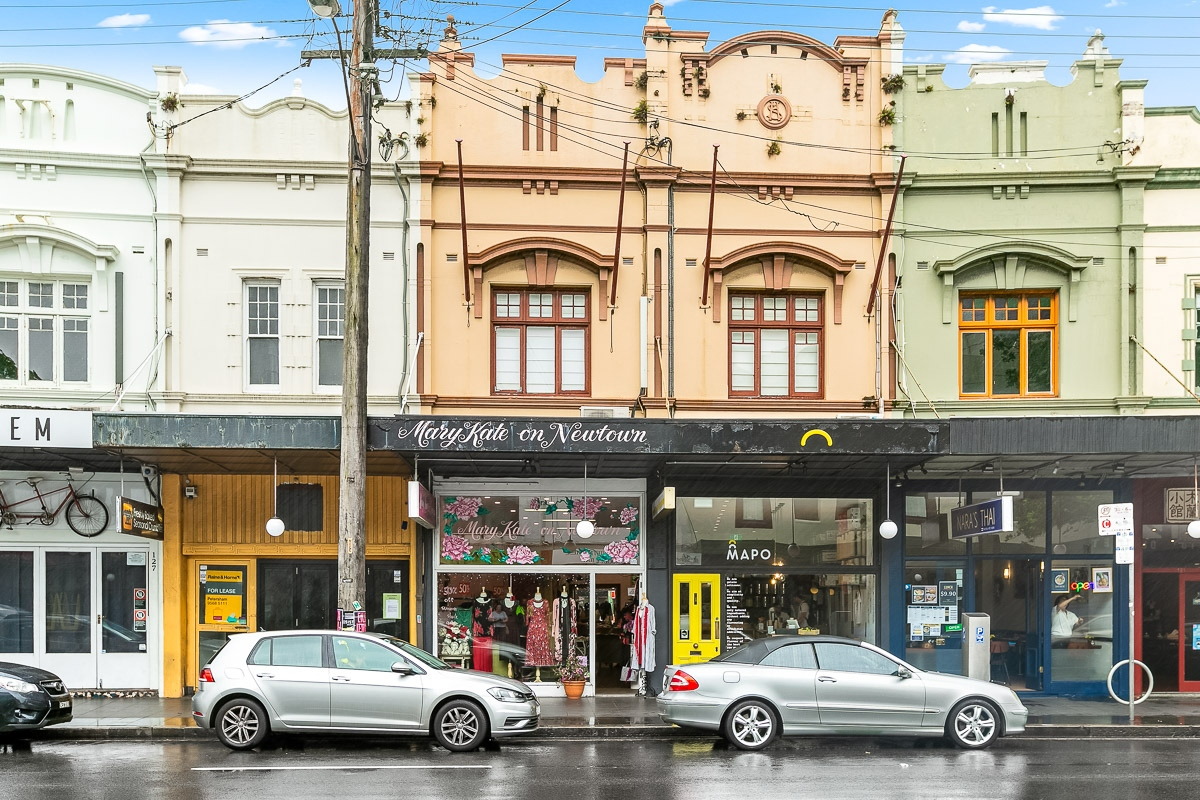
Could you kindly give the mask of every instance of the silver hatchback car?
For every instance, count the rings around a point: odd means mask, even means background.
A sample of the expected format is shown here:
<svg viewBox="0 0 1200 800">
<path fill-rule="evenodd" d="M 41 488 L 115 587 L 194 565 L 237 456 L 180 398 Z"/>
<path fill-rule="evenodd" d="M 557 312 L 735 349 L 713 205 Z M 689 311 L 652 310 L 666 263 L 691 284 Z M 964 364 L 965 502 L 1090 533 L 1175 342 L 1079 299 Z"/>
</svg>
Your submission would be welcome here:
<svg viewBox="0 0 1200 800">
<path fill-rule="evenodd" d="M 736 748 L 753 751 L 768 746 L 778 735 L 892 735 L 946 738 L 964 749 L 987 748 L 1003 735 L 1024 732 L 1029 713 L 1013 691 L 1005 686 L 955 675 L 923 671 L 870 644 L 840 637 L 792 635 L 760 638 L 704 663 L 667 666 L 657 705 L 662 720 L 684 727 L 717 731 Z"/>
<path fill-rule="evenodd" d="M 407 642 L 381 634 L 310 630 L 234 634 L 201 671 L 193 702 L 193 717 L 200 728 L 214 728 L 221 743 L 236 751 L 258 747 L 272 733 L 430 734 L 446 749 L 462 752 L 477 749 L 490 739 L 526 733 L 537 728 L 541 711 L 538 700 L 524 683 L 498 675 L 454 668 Z"/>
</svg>

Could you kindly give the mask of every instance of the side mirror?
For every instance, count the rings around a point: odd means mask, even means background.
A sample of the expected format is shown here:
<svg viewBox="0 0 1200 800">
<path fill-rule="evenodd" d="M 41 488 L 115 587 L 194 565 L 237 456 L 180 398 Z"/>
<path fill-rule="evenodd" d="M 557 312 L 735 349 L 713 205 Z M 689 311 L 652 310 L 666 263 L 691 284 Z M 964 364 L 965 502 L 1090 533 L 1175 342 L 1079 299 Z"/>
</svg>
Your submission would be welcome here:
<svg viewBox="0 0 1200 800">
<path fill-rule="evenodd" d="M 899 667 L 893 674 L 897 677 L 904 679 L 912 678 L 913 674 L 910 670 L 904 667 Z"/>
<path fill-rule="evenodd" d="M 391 671 L 399 675 L 412 675 L 416 673 L 415 669 L 405 662 L 399 661 L 392 664 Z"/>
</svg>

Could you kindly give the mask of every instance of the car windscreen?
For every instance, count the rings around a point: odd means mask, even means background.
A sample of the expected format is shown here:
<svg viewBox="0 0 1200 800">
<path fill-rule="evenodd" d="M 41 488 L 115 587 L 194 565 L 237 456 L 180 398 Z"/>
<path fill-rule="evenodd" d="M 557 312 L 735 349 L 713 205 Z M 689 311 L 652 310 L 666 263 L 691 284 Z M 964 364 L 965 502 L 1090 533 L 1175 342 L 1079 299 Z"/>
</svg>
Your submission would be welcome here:
<svg viewBox="0 0 1200 800">
<path fill-rule="evenodd" d="M 451 665 L 444 662 L 427 652 L 405 641 L 389 636 L 380 636 L 381 640 L 400 650 L 406 655 L 417 661 L 424 666 L 434 669 L 452 669 Z"/>
<path fill-rule="evenodd" d="M 710 661 L 751 664 L 758 664 L 767 653 L 767 648 L 764 640 L 756 640 L 744 644 L 732 650 L 714 657 Z"/>
</svg>

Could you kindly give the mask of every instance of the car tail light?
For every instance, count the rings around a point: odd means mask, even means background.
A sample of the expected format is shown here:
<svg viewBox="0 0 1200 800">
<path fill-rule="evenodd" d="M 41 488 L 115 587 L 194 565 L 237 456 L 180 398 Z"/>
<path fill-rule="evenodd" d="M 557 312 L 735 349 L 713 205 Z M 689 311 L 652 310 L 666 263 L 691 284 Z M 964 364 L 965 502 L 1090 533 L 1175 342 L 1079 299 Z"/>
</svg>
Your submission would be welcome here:
<svg viewBox="0 0 1200 800">
<path fill-rule="evenodd" d="M 199 682 L 214 682 L 214 677 L 210 667 L 205 667 L 200 671 L 199 678 Z"/>
<path fill-rule="evenodd" d="M 682 670 L 678 670 L 672 674 L 667 687 L 667 691 L 689 691 L 699 689 L 699 683 L 691 676 Z"/>
</svg>

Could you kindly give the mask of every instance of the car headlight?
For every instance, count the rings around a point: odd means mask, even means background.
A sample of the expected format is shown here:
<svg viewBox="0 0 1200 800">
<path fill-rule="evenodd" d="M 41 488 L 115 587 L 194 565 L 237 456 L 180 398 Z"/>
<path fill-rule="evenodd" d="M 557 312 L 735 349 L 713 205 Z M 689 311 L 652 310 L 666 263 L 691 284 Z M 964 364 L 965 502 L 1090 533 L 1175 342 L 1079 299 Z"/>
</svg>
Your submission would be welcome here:
<svg viewBox="0 0 1200 800">
<path fill-rule="evenodd" d="M 526 697 L 521 693 L 515 690 L 505 687 L 492 687 L 487 690 L 489 694 L 497 700 L 503 702 L 521 703 L 526 701 Z"/>
<path fill-rule="evenodd" d="M 40 693 L 40 687 L 36 684 L 24 681 L 19 679 L 7 677 L 0 677 L 0 688 L 10 691 L 20 693 Z"/>
</svg>

